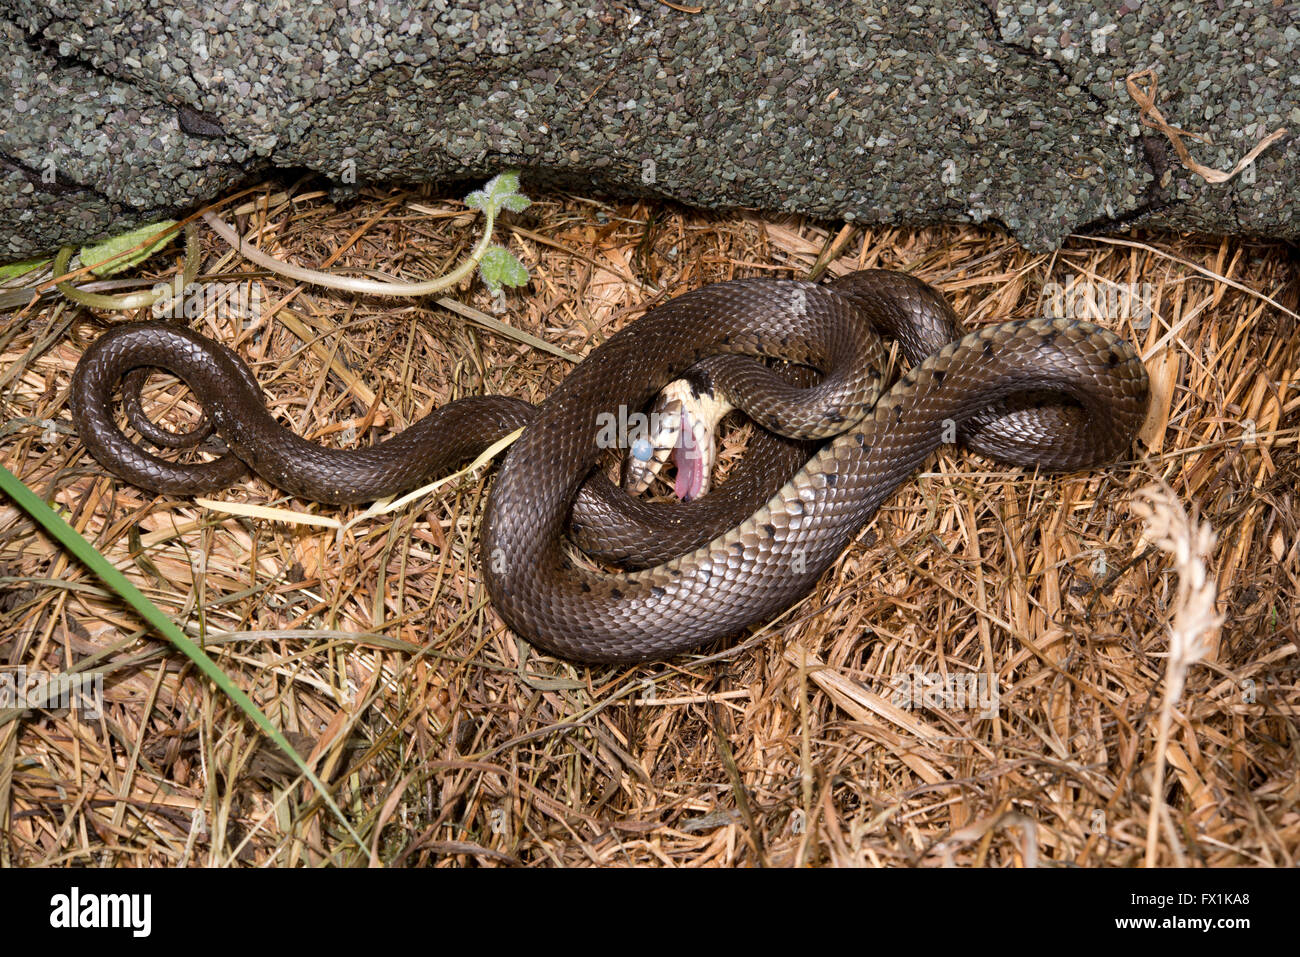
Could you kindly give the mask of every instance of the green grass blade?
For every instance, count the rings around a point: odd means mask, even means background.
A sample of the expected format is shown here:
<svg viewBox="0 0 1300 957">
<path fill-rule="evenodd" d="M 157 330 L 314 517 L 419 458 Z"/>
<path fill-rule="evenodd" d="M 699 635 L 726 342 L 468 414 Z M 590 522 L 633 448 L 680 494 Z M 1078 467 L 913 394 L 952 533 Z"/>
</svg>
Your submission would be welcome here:
<svg viewBox="0 0 1300 957">
<path fill-rule="evenodd" d="M 262 711 L 213 661 L 96 549 L 12 473 L 0 465 L 0 488 L 106 584 L 134 608 L 145 620 L 159 631 L 244 712 L 293 762 L 315 787 L 362 852 L 367 848 L 324 785 Z"/>
</svg>

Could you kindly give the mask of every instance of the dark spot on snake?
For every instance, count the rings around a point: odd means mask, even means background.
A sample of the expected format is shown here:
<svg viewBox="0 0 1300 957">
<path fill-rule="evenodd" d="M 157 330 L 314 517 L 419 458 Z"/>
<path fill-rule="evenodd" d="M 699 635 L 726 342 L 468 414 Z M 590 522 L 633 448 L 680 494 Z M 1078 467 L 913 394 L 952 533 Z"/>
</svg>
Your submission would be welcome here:
<svg viewBox="0 0 1300 957">
<path fill-rule="evenodd" d="M 946 377 L 946 370 L 941 369 L 937 369 L 933 372 L 932 377 L 936 385 L 941 385 Z"/>
<path fill-rule="evenodd" d="M 896 422 L 901 421 L 903 414 L 903 410 L 901 405 L 899 405 L 894 407 L 894 418 Z"/>
<path fill-rule="evenodd" d="M 666 592 L 662 587 L 655 585 L 657 586 L 652 586 L 651 590 L 653 597 L 663 597 Z"/>
<path fill-rule="evenodd" d="M 854 438 L 860 448 L 864 448 L 866 444 L 866 437 L 864 433 L 855 433 Z"/>
<path fill-rule="evenodd" d="M 590 593 L 592 589 L 586 581 L 581 581 L 580 586 L 584 593 Z"/>
<path fill-rule="evenodd" d="M 990 358 L 994 356 L 994 351 L 991 340 L 985 339 L 983 343 L 983 352 L 986 357 Z"/>
<path fill-rule="evenodd" d="M 1108 367 L 1113 368 L 1119 363 L 1121 357 L 1117 351 L 1113 350 L 1108 354 L 1107 361 Z"/>
<path fill-rule="evenodd" d="M 764 523 L 763 529 L 768 538 L 775 538 L 775 528 L 773 524 L 769 523 Z"/>
<path fill-rule="evenodd" d="M 610 588 L 610 595 L 613 599 L 618 600 L 622 600 L 623 594 L 620 589 L 616 588 Z"/>
</svg>

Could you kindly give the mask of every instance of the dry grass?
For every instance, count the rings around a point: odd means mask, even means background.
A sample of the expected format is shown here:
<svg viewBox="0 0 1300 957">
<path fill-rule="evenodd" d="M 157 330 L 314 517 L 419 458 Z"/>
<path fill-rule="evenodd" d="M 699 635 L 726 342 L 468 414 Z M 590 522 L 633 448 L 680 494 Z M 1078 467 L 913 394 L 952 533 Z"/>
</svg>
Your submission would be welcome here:
<svg viewBox="0 0 1300 957">
<path fill-rule="evenodd" d="M 370 846 L 355 848 L 317 799 L 221 696 L 14 508 L 0 502 L 0 668 L 57 671 L 88 659 L 104 673 L 106 708 L 97 720 L 69 711 L 0 712 L 0 864 L 231 865 L 235 864 L 826 865 L 1295 865 L 1300 854 L 1296 656 L 1300 587 L 1296 375 L 1300 346 L 1294 254 L 1278 244 L 1163 237 L 1073 241 L 1055 256 L 1030 255 L 999 234 L 970 228 L 831 234 L 809 221 L 716 216 L 562 196 L 540 196 L 503 234 L 532 270 L 532 286 L 507 296 L 507 321 L 582 355 L 651 303 L 711 281 L 745 275 L 800 276 L 838 238 L 833 274 L 868 265 L 909 269 L 939 286 L 973 325 L 1038 314 L 1045 284 L 1073 279 L 1151 284 L 1156 315 L 1147 328 L 1129 308 L 1099 317 L 1143 350 L 1157 396 L 1140 457 L 1091 474 L 1048 479 L 948 449 L 886 504 L 812 595 L 776 622 L 685 661 L 627 669 L 577 667 L 531 653 L 491 612 L 478 570 L 477 531 L 490 472 L 447 489 L 420 508 L 337 532 L 223 515 L 186 500 L 155 497 L 107 478 L 71 435 L 65 397 L 71 369 L 104 320 L 61 304 L 0 318 L 1 462 L 54 504 L 151 598 L 205 646 L 310 757 Z M 478 329 L 433 305 L 339 296 L 257 274 L 208 236 L 204 271 L 261 294 L 261 324 L 215 309 L 194 324 L 249 357 L 283 422 L 328 442 L 367 440 L 459 395 L 494 392 L 541 400 L 565 374 L 568 363 Z M 315 194 L 274 211 L 271 250 L 297 261 L 413 278 L 441 272 L 473 239 L 458 203 L 394 192 L 339 211 Z M 1130 500 L 1156 480 L 1218 533 L 1204 566 L 1224 624 L 1172 686 L 1165 680 L 1181 570 L 1145 537 Z M 996 708 L 942 696 L 909 710 L 897 695 L 905 677 L 982 676 L 997 690 Z M 308 507 L 252 479 L 223 499 L 291 506 L 349 518 L 352 511 Z M 457 297 L 487 312 L 492 299 L 477 286 Z"/>
</svg>

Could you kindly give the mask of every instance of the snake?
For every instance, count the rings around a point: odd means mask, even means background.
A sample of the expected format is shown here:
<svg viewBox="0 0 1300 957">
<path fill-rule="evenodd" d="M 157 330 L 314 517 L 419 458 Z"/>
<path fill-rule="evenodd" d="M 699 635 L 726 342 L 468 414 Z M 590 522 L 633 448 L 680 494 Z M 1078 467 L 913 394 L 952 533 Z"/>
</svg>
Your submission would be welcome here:
<svg viewBox="0 0 1300 957">
<path fill-rule="evenodd" d="M 942 445 L 956 441 L 975 452 L 1013 465 L 1053 472 L 1085 471 L 1113 461 L 1129 448 L 1145 417 L 1150 392 L 1147 372 L 1132 344 L 1089 320 L 1044 317 L 995 323 L 967 332 L 940 291 L 908 273 L 871 269 L 854 272 L 825 283 L 773 278 L 732 279 L 691 290 L 650 309 L 592 350 L 538 406 L 510 396 L 466 396 L 435 409 L 407 429 L 370 447 L 343 450 L 320 447 L 284 428 L 268 411 L 253 373 L 232 350 L 176 323 L 152 322 L 118 324 L 88 346 L 74 371 L 69 404 L 80 439 L 96 460 L 121 479 L 156 492 L 184 495 L 232 485 L 250 468 L 278 489 L 328 503 L 362 503 L 404 491 L 478 454 L 519 427 L 489 490 L 480 536 L 483 575 L 494 610 L 514 632 L 556 656 L 590 664 L 632 664 L 678 656 L 768 620 L 807 595 L 885 500 Z M 666 383 L 701 372 L 764 430 L 733 475 L 693 503 L 659 503 L 630 497 L 600 469 L 609 423 L 646 406 Z M 133 391 L 122 380 L 147 367 L 169 370 L 189 387 L 229 452 L 212 462 L 177 464 L 139 447 L 119 426 L 113 396 Z M 890 385 L 883 336 L 894 340 L 909 368 Z M 574 542 L 606 564 L 574 555 Z"/>
</svg>

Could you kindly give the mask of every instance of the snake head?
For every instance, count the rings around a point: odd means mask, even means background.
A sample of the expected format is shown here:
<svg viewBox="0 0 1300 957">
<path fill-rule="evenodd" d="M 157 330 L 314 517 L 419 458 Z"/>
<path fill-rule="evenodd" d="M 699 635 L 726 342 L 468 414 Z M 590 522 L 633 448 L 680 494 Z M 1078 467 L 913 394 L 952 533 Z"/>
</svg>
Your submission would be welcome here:
<svg viewBox="0 0 1300 957">
<path fill-rule="evenodd" d="M 727 399 L 713 390 L 710 383 L 687 377 L 673 381 L 661 391 L 649 418 L 649 433 L 644 441 L 635 444 L 625 459 L 623 487 L 632 494 L 644 492 L 660 474 L 671 454 L 676 467 L 674 494 L 685 503 L 704 495 L 710 488 L 712 471 L 717 459 L 717 426 L 733 407 Z"/>
</svg>

